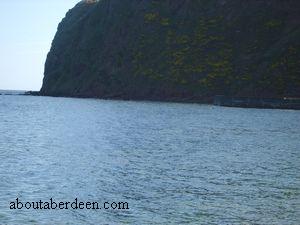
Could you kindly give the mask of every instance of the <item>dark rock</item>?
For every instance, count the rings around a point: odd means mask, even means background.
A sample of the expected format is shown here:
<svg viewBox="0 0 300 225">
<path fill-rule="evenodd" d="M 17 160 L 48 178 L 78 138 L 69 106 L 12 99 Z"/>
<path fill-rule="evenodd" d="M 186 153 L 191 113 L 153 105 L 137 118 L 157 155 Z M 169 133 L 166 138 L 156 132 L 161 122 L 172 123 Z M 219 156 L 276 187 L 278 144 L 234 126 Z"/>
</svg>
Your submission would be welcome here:
<svg viewBox="0 0 300 225">
<path fill-rule="evenodd" d="M 262 0 L 258 1 L 234 0 L 180 0 L 176 1 L 140 0 L 102 0 L 95 3 L 80 2 L 70 11 L 59 25 L 45 64 L 45 75 L 40 95 L 131 99 L 212 102 L 213 96 L 218 95 L 268 97 L 299 96 L 300 92 L 300 15 L 300 1 L 296 0 Z"/>
</svg>

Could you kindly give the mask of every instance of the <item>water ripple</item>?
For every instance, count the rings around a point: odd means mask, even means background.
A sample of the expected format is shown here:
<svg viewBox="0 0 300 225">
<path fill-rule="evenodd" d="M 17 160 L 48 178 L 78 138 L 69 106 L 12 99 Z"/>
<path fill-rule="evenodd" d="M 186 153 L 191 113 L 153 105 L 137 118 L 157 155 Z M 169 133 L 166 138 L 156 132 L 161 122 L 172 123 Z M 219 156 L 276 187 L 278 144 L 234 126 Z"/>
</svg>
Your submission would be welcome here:
<svg viewBox="0 0 300 225">
<path fill-rule="evenodd" d="M 0 96 L 0 224 L 188 224 L 300 224 L 300 152 L 300 111 L 225 108 L 193 104 L 132 102 L 22 96 Z M 72 200 L 77 197 L 85 201 L 129 201 L 130 211 L 105 211 L 97 212 L 84 210 L 80 211 L 13 211 L 9 210 L 9 203 L 18 197 L 27 201 L 46 200 L 53 197 L 59 200 Z"/>
</svg>

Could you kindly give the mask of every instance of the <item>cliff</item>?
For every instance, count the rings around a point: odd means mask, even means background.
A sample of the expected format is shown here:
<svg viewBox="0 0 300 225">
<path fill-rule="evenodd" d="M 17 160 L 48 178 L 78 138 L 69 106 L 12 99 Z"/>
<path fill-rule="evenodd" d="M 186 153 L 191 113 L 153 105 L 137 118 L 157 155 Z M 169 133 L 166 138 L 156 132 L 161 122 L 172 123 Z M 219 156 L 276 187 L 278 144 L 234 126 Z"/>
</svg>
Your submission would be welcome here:
<svg viewBox="0 0 300 225">
<path fill-rule="evenodd" d="M 46 61 L 43 84 L 40 95 L 134 99 L 197 101 L 210 101 L 214 95 L 266 97 L 300 97 L 300 0 L 252 0 L 177 0 L 101 0 L 94 3 L 81 2 L 68 12 L 59 26 Z"/>
</svg>

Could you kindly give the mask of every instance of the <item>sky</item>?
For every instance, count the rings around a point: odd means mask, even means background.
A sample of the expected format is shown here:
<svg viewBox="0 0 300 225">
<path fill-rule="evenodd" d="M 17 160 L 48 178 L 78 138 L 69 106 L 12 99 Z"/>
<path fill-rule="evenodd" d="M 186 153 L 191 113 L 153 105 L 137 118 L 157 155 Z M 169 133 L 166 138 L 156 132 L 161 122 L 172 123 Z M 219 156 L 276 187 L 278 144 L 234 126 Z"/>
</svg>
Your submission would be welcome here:
<svg viewBox="0 0 300 225">
<path fill-rule="evenodd" d="M 32 90 L 36 91 L 40 89 L 42 84 L 45 60 L 50 48 L 59 23 L 65 15 L 67 11 L 75 6 L 81 0 L 0 0 L 0 82 L 0 90 Z"/>
</svg>

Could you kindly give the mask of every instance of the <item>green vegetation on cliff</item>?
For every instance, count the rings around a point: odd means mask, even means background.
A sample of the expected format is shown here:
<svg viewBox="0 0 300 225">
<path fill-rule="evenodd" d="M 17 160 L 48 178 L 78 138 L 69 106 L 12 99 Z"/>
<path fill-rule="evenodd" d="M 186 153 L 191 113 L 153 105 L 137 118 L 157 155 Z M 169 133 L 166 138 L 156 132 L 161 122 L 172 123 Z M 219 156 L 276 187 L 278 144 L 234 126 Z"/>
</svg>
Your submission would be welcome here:
<svg viewBox="0 0 300 225">
<path fill-rule="evenodd" d="M 81 2 L 69 11 L 59 26 L 45 65 L 45 75 L 41 95 L 135 99 L 178 100 L 207 101 L 214 95 L 223 95 L 269 97 L 300 96 L 300 15 L 300 1 L 264 0 L 259 1 L 237 0 L 160 0 L 102 0 L 89 4 Z"/>
</svg>

